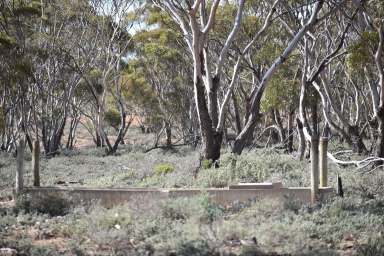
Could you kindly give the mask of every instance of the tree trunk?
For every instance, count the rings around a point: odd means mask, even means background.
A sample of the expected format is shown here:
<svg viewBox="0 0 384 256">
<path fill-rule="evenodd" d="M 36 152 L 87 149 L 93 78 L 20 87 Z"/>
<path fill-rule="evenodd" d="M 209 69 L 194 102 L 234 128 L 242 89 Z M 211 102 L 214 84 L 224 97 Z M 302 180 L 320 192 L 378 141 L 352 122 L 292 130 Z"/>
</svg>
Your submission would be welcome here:
<svg viewBox="0 0 384 256">
<path fill-rule="evenodd" d="M 253 114 L 252 113 L 249 117 L 249 119 L 246 125 L 243 129 L 243 131 L 239 134 L 235 140 L 234 145 L 232 151 L 235 155 L 236 154 L 240 155 L 242 152 L 247 143 L 250 141 L 253 136 L 253 132 L 258 120 L 261 118 L 258 118 L 262 115 L 258 114 L 259 117 L 257 117 Z M 251 119 L 253 119 L 254 120 L 250 122 Z"/>
<path fill-rule="evenodd" d="M 306 148 L 306 143 L 304 134 L 303 129 L 303 125 L 300 119 L 296 117 L 297 129 L 299 137 L 299 144 L 298 153 L 300 161 L 302 161 L 304 158 L 304 156 Z"/>
<path fill-rule="evenodd" d="M 288 122 L 288 134 L 287 149 L 288 153 L 292 153 L 293 151 L 293 121 L 294 111 L 289 111 Z"/>
<path fill-rule="evenodd" d="M 364 143 L 363 142 L 362 136 L 360 135 L 359 128 L 356 124 L 355 126 L 349 126 L 348 129 L 348 134 L 349 134 L 352 145 L 352 148 L 353 152 L 359 153 L 359 154 L 368 152 L 367 151 L 367 149 Z"/>
<path fill-rule="evenodd" d="M 316 98 L 312 100 L 312 104 L 310 105 L 312 121 L 312 129 L 313 135 L 318 136 L 319 132 L 318 131 L 318 115 L 317 100 L 317 96 L 314 97 Z"/>
<path fill-rule="evenodd" d="M 384 23 L 382 20 L 378 29 L 379 37 L 379 44 L 375 56 L 375 60 L 378 72 L 379 72 L 379 77 L 380 97 L 380 103 L 377 109 L 376 118 L 378 122 L 378 138 L 377 145 L 376 156 L 382 158 L 384 157 L 384 69 L 382 61 L 383 54 L 384 48 Z M 380 161 L 377 165 L 382 165 L 384 161 Z"/>
<path fill-rule="evenodd" d="M 308 30 L 309 30 L 318 23 L 317 16 L 325 1 L 318 1 L 315 5 L 311 16 L 307 23 L 297 32 L 280 56 L 277 58 L 266 72 L 261 80 L 259 87 L 257 87 L 256 91 L 252 96 L 251 101 L 250 114 L 248 119 L 241 133 L 240 133 L 235 141 L 233 151 L 236 154 L 241 154 L 247 140 L 253 132 L 254 129 L 257 123 L 260 119 L 260 104 L 264 91 L 267 87 L 272 76 L 285 61 L 296 48 L 299 42 L 304 36 Z"/>
<path fill-rule="evenodd" d="M 232 93 L 232 98 L 234 110 L 235 116 L 236 132 L 238 135 L 241 132 L 242 128 L 241 120 L 240 117 L 240 113 L 238 104 L 235 93 L 233 91 Z"/>
<path fill-rule="evenodd" d="M 103 142 L 101 141 L 103 141 L 98 131 L 97 132 L 97 127 L 96 129 L 95 136 L 94 140 L 96 147 L 101 147 L 103 146 Z"/>
<path fill-rule="evenodd" d="M 279 135 L 281 139 L 281 142 L 284 146 L 286 142 L 286 134 L 284 128 L 283 123 L 281 119 L 280 113 L 277 109 L 273 109 L 273 115 L 274 119 L 279 131 Z"/>
<path fill-rule="evenodd" d="M 74 146 L 74 144 L 76 133 L 77 127 L 79 122 L 79 118 L 77 117 L 76 117 L 71 120 L 69 129 L 67 141 L 66 146 L 66 148 L 72 150 Z"/>
<path fill-rule="evenodd" d="M 376 154 L 376 156 L 380 158 L 384 158 L 384 109 L 382 108 L 380 108 L 377 114 L 377 118 L 378 122 L 379 123 L 377 137 L 378 135 Z M 382 164 L 381 162 L 380 164 Z"/>
<path fill-rule="evenodd" d="M 171 147 L 172 145 L 172 132 L 171 125 L 168 123 L 167 123 L 165 128 L 166 136 L 166 145 L 167 147 Z"/>
<path fill-rule="evenodd" d="M 212 125 L 212 121 L 210 117 L 206 102 L 206 98 L 204 92 L 205 89 L 201 77 L 196 74 L 197 70 L 195 68 L 194 87 L 195 93 L 195 97 L 197 108 L 199 120 L 202 139 L 202 147 L 204 158 L 207 159 L 212 160 L 212 163 L 220 158 L 220 152 L 222 141 L 222 131 L 218 132 L 214 129 Z"/>
</svg>

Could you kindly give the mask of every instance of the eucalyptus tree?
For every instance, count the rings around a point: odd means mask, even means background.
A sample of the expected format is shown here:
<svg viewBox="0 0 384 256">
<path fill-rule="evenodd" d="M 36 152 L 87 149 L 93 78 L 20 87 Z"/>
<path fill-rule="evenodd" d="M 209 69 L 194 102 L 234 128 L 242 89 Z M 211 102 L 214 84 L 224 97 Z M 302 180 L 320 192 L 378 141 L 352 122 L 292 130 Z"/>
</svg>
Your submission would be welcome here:
<svg viewBox="0 0 384 256">
<path fill-rule="evenodd" d="M 244 0 L 240 0 L 234 24 L 217 58 L 214 61 L 209 51 L 209 35 L 213 29 L 216 18 L 217 11 L 219 8 L 220 0 L 214 0 L 210 6 L 207 1 L 183 1 L 179 2 L 171 1 L 153 1 L 155 5 L 169 13 L 172 18 L 178 25 L 181 30 L 193 60 L 193 76 L 194 92 L 201 133 L 204 156 L 207 159 L 215 160 L 219 159 L 222 140 L 222 123 L 224 122 L 219 120 L 219 112 L 217 91 L 218 92 L 224 64 L 227 58 L 229 50 L 238 32 L 241 25 L 244 8 Z M 215 63 L 215 70 L 213 71 L 212 64 Z M 219 110 L 223 113 L 225 108 Z"/>
<path fill-rule="evenodd" d="M 351 75 L 353 80 L 359 82 L 368 87 L 371 100 L 364 104 L 370 111 L 367 117 L 368 125 L 372 131 L 371 139 L 376 141 L 375 155 L 379 158 L 384 158 L 384 69 L 383 63 L 384 33 L 384 5 L 382 1 L 371 0 L 367 2 L 366 6 L 360 14 L 359 21 L 356 25 L 356 40 L 351 46 L 351 50 L 349 58 L 350 73 L 358 72 L 362 76 L 358 77 Z"/>
<path fill-rule="evenodd" d="M 222 141 L 224 123 L 227 106 L 237 79 L 243 57 L 264 33 L 269 26 L 276 6 L 279 1 L 275 1 L 272 5 L 265 5 L 269 11 L 261 13 L 266 16 L 259 17 L 264 20 L 263 24 L 249 40 L 239 52 L 233 44 L 237 37 L 243 21 L 245 7 L 245 1 L 238 1 L 235 14 L 234 20 L 230 29 L 224 37 L 222 46 L 216 49 L 217 55 L 212 50 L 210 36 L 213 32 L 214 25 L 217 21 L 217 13 L 223 8 L 227 7 L 231 3 L 225 3 L 220 7 L 220 1 L 214 1 L 210 4 L 206 1 L 185 1 L 178 3 L 171 1 L 152 1 L 158 6 L 169 13 L 172 18 L 179 26 L 186 42 L 193 60 L 194 80 L 194 92 L 201 132 L 204 155 L 206 159 L 217 160 L 220 156 L 220 149 Z M 218 91 L 222 86 L 223 71 L 229 57 L 229 53 L 238 55 L 237 56 L 227 90 L 223 94 L 222 101 L 219 105 Z M 244 135 L 239 134 L 241 137 L 237 139 L 237 147 L 235 144 L 235 152 L 240 153 L 245 142 Z M 250 133 L 250 128 L 246 125 L 247 135 Z"/>
<path fill-rule="evenodd" d="M 178 36 L 172 31 L 166 28 L 158 28 L 158 29 L 147 31 L 142 31 L 135 36 L 135 42 L 137 55 L 140 56 L 136 64 L 142 67 L 135 70 L 140 70 L 145 79 L 151 87 L 157 103 L 151 114 L 157 115 L 157 122 L 163 123 L 160 127 L 160 132 L 165 131 L 167 146 L 172 146 L 172 130 L 181 132 L 184 136 L 188 136 L 187 131 L 190 128 L 185 124 L 190 122 L 188 112 L 191 102 L 189 96 L 192 92 L 186 85 L 189 70 L 186 69 L 185 60 L 183 52 L 178 49 Z"/>
<path fill-rule="evenodd" d="M 381 1 L 373 1 L 372 6 L 372 11 L 375 18 L 373 25 L 378 35 L 378 43 L 376 51 L 374 57 L 379 79 L 378 86 L 376 87 L 371 87 L 373 98 L 373 105 L 374 113 L 378 123 L 378 140 L 377 145 L 376 156 L 380 158 L 384 158 L 384 66 L 383 61 L 384 55 L 383 50 L 384 52 L 384 3 Z M 376 92 L 377 88 L 380 88 L 380 93 Z M 377 98 L 376 94 L 379 94 L 378 100 Z"/>
<path fill-rule="evenodd" d="M 91 57 L 88 69 L 80 71 L 79 65 L 76 66 L 81 74 L 81 84 L 91 96 L 86 107 L 81 108 L 82 114 L 91 121 L 91 127 L 87 127 L 93 136 L 97 146 L 105 146 L 107 154 L 112 154 L 116 152 L 118 145 L 122 142 L 129 127 L 132 119 L 128 117 L 127 105 L 125 101 L 123 90 L 125 86 L 123 76 L 125 65 L 125 58 L 128 56 L 132 46 L 132 39 L 129 31 L 135 22 L 127 16 L 132 15 L 131 8 L 135 7 L 136 1 L 128 1 L 118 0 L 114 1 L 98 0 L 93 0 L 89 2 L 95 13 L 90 25 L 88 28 L 91 35 L 87 38 L 95 45 L 86 50 L 86 55 Z M 106 132 L 105 115 L 109 108 L 117 109 L 120 117 L 116 138 L 112 141 Z M 110 104 L 108 107 L 108 100 Z"/>
<path fill-rule="evenodd" d="M 20 136 L 25 135 L 31 147 L 30 135 L 28 128 L 31 121 L 30 96 L 29 98 L 30 86 L 33 81 L 31 55 L 39 51 L 30 41 L 34 38 L 35 24 L 40 21 L 40 1 L 20 1 L 6 0 L 0 2 L 0 72 L 0 87 L 1 91 L 0 100 L 1 117 L 3 125 L 3 129 L 1 129 L 1 149 L 9 151 L 15 149 L 16 143 Z"/>
<path fill-rule="evenodd" d="M 260 37 L 264 36 L 272 21 L 277 10 L 283 12 L 288 8 L 288 12 L 292 11 L 290 3 L 277 1 L 269 5 L 270 11 L 253 14 L 264 21 L 261 27 L 248 42 L 244 48 L 230 53 L 238 55 L 237 60 L 233 69 L 231 82 L 220 106 L 218 102 L 217 91 L 221 86 L 220 82 L 225 64 L 228 59 L 228 55 L 241 27 L 245 15 L 244 11 L 246 6 L 244 1 L 238 1 L 236 15 L 231 29 L 223 43 L 215 62 L 209 50 L 209 35 L 215 30 L 214 25 L 217 19 L 218 10 L 231 3 L 226 2 L 221 5 L 219 0 L 213 1 L 209 5 L 208 1 L 197 0 L 195 1 L 184 1 L 177 3 L 173 1 L 152 1 L 158 6 L 169 13 L 169 14 L 180 27 L 193 59 L 195 97 L 203 141 L 204 156 L 209 159 L 215 160 L 219 158 L 225 112 L 229 109 L 225 107 L 231 96 L 233 88 L 238 76 L 239 70 L 244 58 L 255 43 L 259 43 Z M 312 4 L 305 3 L 301 8 L 306 8 L 307 12 L 300 18 L 301 26 L 297 30 L 291 29 L 292 37 L 284 46 L 281 53 L 260 76 L 249 96 L 250 102 L 243 128 L 235 140 L 233 153 L 240 154 L 252 135 L 256 125 L 260 120 L 260 106 L 262 97 L 273 75 L 281 66 L 296 48 L 304 36 L 318 24 L 326 19 L 343 5 L 344 1 L 317 1 Z M 262 2 L 251 2 L 249 7 L 269 4 Z M 326 7 L 322 12 L 322 8 L 326 2 Z M 285 15 L 279 15 L 282 19 Z"/>
<path fill-rule="evenodd" d="M 302 56 L 304 60 L 303 77 L 300 101 L 300 117 L 303 124 L 306 137 L 310 140 L 311 135 L 319 136 L 318 124 L 320 120 L 313 120 L 313 129 L 310 128 L 306 114 L 306 105 L 310 107 L 313 116 L 317 116 L 317 100 L 312 100 L 312 105 L 305 102 L 307 91 L 311 89 L 315 97 L 320 97 L 322 104 L 322 111 L 324 119 L 324 123 L 337 133 L 352 147 L 354 151 L 361 153 L 367 151 L 362 139 L 360 131 L 361 114 L 360 99 L 358 89 L 347 77 L 345 68 L 346 62 L 345 54 L 349 51 L 344 47 L 347 36 L 356 15 L 363 6 L 351 4 L 350 8 L 344 8 L 341 14 L 328 19 L 314 32 L 312 37 L 306 36 L 304 45 L 302 51 Z M 344 88 L 341 93 L 352 97 L 355 101 L 354 105 L 349 107 L 349 114 L 347 118 L 343 110 L 343 105 L 340 99 L 340 88 Z M 354 108 L 355 110 L 355 117 L 351 117 Z"/>
<path fill-rule="evenodd" d="M 60 148 L 64 131 L 70 112 L 73 97 L 82 75 L 73 68 L 75 57 L 79 63 L 78 58 L 81 44 L 82 46 L 88 39 L 84 37 L 87 27 L 84 23 L 91 17 L 87 14 L 93 10 L 86 1 L 78 1 L 76 4 L 71 1 L 58 1 L 56 2 L 48 2 L 41 6 L 41 14 L 43 18 L 42 22 L 38 24 L 34 42 L 41 50 L 41 54 L 35 54 L 32 59 L 35 68 L 33 74 L 34 81 L 31 93 L 34 104 L 31 106 L 35 120 L 35 133 L 38 139 L 41 135 L 42 144 L 47 155 L 55 154 Z M 82 66 L 86 65 L 83 59 Z"/>
</svg>

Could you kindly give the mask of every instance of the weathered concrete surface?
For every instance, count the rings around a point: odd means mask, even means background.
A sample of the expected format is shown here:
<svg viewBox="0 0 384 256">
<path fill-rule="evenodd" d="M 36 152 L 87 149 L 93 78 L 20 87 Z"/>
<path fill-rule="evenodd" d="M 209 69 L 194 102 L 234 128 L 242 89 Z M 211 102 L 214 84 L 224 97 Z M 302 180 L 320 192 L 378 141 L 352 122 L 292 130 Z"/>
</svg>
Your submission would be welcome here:
<svg viewBox="0 0 384 256">
<path fill-rule="evenodd" d="M 31 195 L 32 199 L 49 195 L 66 196 L 75 201 L 82 202 L 98 201 L 103 205 L 107 207 L 111 207 L 119 204 L 132 202 L 137 203 L 170 198 L 185 197 L 194 196 L 203 193 L 208 193 L 213 201 L 219 204 L 226 205 L 235 202 L 244 202 L 266 198 L 270 198 L 283 199 L 288 197 L 303 203 L 310 203 L 311 199 L 311 192 L 310 188 L 285 188 L 278 185 L 274 187 L 263 189 L 241 188 L 232 189 L 228 188 L 190 189 L 161 189 L 139 188 L 119 188 L 99 189 L 76 187 L 30 187 L 23 189 L 27 194 Z M 319 191 L 320 199 L 324 199 L 333 195 L 335 191 L 331 188 L 321 188 Z"/>
<path fill-rule="evenodd" d="M 278 189 L 283 187 L 282 182 L 275 182 L 271 183 L 241 183 L 233 185 L 231 185 L 227 188 L 232 189 Z"/>
</svg>

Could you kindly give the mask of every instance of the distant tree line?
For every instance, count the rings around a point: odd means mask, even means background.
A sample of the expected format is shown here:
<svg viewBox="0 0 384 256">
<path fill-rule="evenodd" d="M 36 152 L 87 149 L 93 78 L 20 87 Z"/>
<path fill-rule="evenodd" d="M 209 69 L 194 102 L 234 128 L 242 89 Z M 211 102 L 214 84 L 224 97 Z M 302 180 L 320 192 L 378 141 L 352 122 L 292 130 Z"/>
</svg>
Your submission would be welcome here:
<svg viewBox="0 0 384 256">
<path fill-rule="evenodd" d="M 83 125 L 92 136 L 96 146 L 106 148 L 107 154 L 116 153 L 134 119 L 139 120 L 144 132 L 149 131 L 156 133 L 154 147 L 187 144 L 200 145 L 204 159 L 219 160 L 222 146 L 231 141 L 231 152 L 240 155 L 245 148 L 265 143 L 277 144 L 288 152 L 298 151 L 298 158 L 303 159 L 311 139 L 330 135 L 349 145 L 354 152 L 384 158 L 384 2 L 379 0 L 256 1 L 252 0 L 185 0 L 181 1 L 161 0 L 144 1 L 134 0 L 62 0 L 3 0 L 0 4 L 0 150 L 13 151 L 20 137 L 25 137 L 30 147 L 33 139 L 41 141 L 46 155 L 56 154 L 63 147 L 74 148 L 78 126 Z"/>
</svg>

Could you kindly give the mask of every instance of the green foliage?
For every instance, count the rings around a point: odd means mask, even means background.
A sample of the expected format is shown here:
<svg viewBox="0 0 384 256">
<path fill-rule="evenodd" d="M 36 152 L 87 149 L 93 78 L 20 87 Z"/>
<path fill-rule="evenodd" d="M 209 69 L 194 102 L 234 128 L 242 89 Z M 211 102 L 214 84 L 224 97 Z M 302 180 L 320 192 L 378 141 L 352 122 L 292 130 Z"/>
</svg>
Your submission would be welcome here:
<svg viewBox="0 0 384 256">
<path fill-rule="evenodd" d="M 123 93 L 125 98 L 143 108 L 147 107 L 152 108 L 152 107 L 156 108 L 156 100 L 155 95 L 150 86 L 145 79 L 140 68 L 136 69 L 133 66 L 137 63 L 131 63 L 130 68 L 126 74 L 123 78 L 124 82 L 123 81 L 124 88 Z"/>
<path fill-rule="evenodd" d="M 359 39 L 359 40 L 349 46 L 348 49 L 347 63 L 348 67 L 351 71 L 362 71 L 365 67 L 369 67 L 369 65 L 373 65 L 374 61 L 374 54 L 376 50 L 379 41 L 379 37 L 377 32 L 373 31 L 364 31 Z"/>
<path fill-rule="evenodd" d="M 105 114 L 104 118 L 107 123 L 108 124 L 112 127 L 117 130 L 119 127 L 121 123 L 121 119 L 120 114 L 116 109 L 109 109 L 109 110 L 105 112 Z"/>
<path fill-rule="evenodd" d="M 176 28 L 177 25 L 175 24 L 174 23 L 171 17 L 165 12 L 158 8 L 152 6 L 151 8 L 148 8 L 148 13 L 145 22 L 149 25 L 159 25 L 164 27 L 165 26 L 172 26 Z"/>
<path fill-rule="evenodd" d="M 271 108 L 284 109 L 288 107 L 290 109 L 295 109 L 298 104 L 300 89 L 300 80 L 293 74 L 292 70 L 289 70 L 289 64 L 282 67 L 275 73 L 270 81 L 268 86 L 263 96 L 261 106 L 263 111 L 267 111 Z"/>
<path fill-rule="evenodd" d="M 134 220 L 132 216 L 131 210 L 127 207 L 123 206 L 118 206 L 111 209 L 106 209 L 100 206 L 96 206 L 91 210 L 92 224 L 97 226 L 97 228 L 109 230 L 110 229 L 114 229 L 129 228 Z"/>
<path fill-rule="evenodd" d="M 14 1 L 14 4 L 13 15 L 18 16 L 37 16 L 41 14 L 41 5 L 42 3 L 38 0 L 33 0 L 29 1 Z"/>
<path fill-rule="evenodd" d="M 47 214 L 51 216 L 62 216 L 68 213 L 70 206 L 70 201 L 62 196 L 50 194 L 42 195 L 37 196 L 39 197 L 32 198 L 27 194 L 21 194 L 16 201 L 16 211 L 23 211 L 28 213 L 31 212 L 36 212 L 44 214 Z"/>
<path fill-rule="evenodd" d="M 366 244 L 364 244 L 358 247 L 357 254 L 355 255 L 364 256 L 369 256 L 384 255 L 384 237 L 382 233 L 381 236 L 377 237 L 369 238 Z"/>
<path fill-rule="evenodd" d="M 186 101 L 185 95 L 188 83 L 188 73 L 185 72 L 190 64 L 186 64 L 185 52 L 186 46 L 182 35 L 168 15 L 156 8 L 150 9 L 142 22 L 151 25 L 148 29 L 140 31 L 133 37 L 135 45 L 135 51 L 137 58 L 130 61 L 128 66 L 126 80 L 128 81 L 127 86 L 127 92 L 128 96 L 134 95 L 133 100 L 147 115 L 146 122 L 156 131 L 160 130 L 164 121 L 172 115 L 174 121 L 179 121 Z"/>
<path fill-rule="evenodd" d="M 346 241 L 358 255 L 383 255 L 383 248 L 384 208 L 382 178 L 384 172 L 378 171 L 364 175 L 346 168 L 338 170 L 342 172 L 345 190 L 345 198 L 333 198 L 314 206 L 300 204 L 291 197 L 273 200 L 269 198 L 245 203 L 237 203 L 220 206 L 212 202 L 208 194 L 185 198 L 175 198 L 159 201 L 138 199 L 109 209 L 96 205 L 88 207 L 80 206 L 68 210 L 66 215 L 61 217 L 51 217 L 33 210 L 28 213 L 23 211 L 0 210 L 0 248 L 6 247 L 15 248 L 21 255 L 73 255 L 86 255 L 95 250 L 109 255 L 218 255 L 225 252 L 229 248 L 234 255 L 302 255 L 338 255 L 343 249 Z M 195 186 L 207 180 L 208 174 L 220 181 L 228 182 L 228 177 L 235 172 L 235 182 L 240 181 L 239 177 L 246 177 L 243 181 L 262 178 L 261 181 L 277 179 L 282 180 L 286 186 L 307 186 L 310 173 L 305 163 L 300 163 L 288 155 L 268 150 L 257 150 L 237 157 L 224 153 L 220 169 L 200 170 Z M 156 163 L 165 157 L 170 163 L 173 156 L 175 171 L 167 175 L 153 176 L 163 178 L 162 182 L 169 182 L 179 171 L 178 162 L 197 162 L 198 157 L 180 159 L 181 154 L 191 156 L 191 151 L 179 152 L 175 155 L 165 154 L 161 151 L 152 151 L 148 154 L 127 151 L 125 156 L 103 158 L 94 156 L 95 149 L 70 156 L 71 162 L 67 156 L 49 160 L 42 159 L 47 182 L 51 182 L 49 175 L 60 175 L 64 174 L 73 178 L 77 175 L 84 177 L 87 172 L 90 180 L 99 171 L 108 176 L 107 170 L 112 170 L 118 183 L 121 174 L 129 172 L 124 169 L 118 170 L 119 166 L 131 163 L 137 168 L 137 164 L 143 164 L 139 173 L 153 169 L 149 162 Z M 51 246 L 42 248 L 36 244 L 31 237 L 31 229 L 35 232 L 38 240 L 44 241 L 45 236 L 50 241 L 64 241 L 65 253 Z M 7 165 L 0 170 L 0 174 L 13 170 L 11 166 Z M 184 173 L 179 173 L 183 180 L 190 178 Z M 334 177 L 330 175 L 330 185 L 334 187 Z M 254 237 L 258 240 L 258 246 L 251 243 Z M 355 191 L 360 187 L 364 187 L 362 191 Z M 370 189 L 370 193 L 365 193 L 366 188 Z M 10 165 L 15 163 L 10 157 Z M 68 166 L 69 161 L 74 166 Z M 102 166 L 106 169 L 98 170 Z M 73 171 L 75 165 L 78 169 Z"/>
<path fill-rule="evenodd" d="M 175 168 L 173 164 L 169 163 L 161 163 L 163 164 L 159 164 L 154 167 L 155 173 L 157 175 L 165 175 L 171 173 L 175 171 Z"/>
<path fill-rule="evenodd" d="M 203 194 L 197 197 L 189 198 L 179 198 L 174 200 L 170 200 L 163 202 L 161 206 L 162 216 L 168 219 L 175 220 L 186 220 L 192 218 L 197 218 L 200 222 L 207 223 L 211 223 L 221 217 L 224 211 L 222 207 L 212 202 L 209 197 L 209 194 Z"/>
<path fill-rule="evenodd" d="M 56 248 L 54 247 L 56 246 L 48 245 L 44 245 L 42 246 L 32 246 L 29 252 L 31 256 L 39 256 L 43 255 L 50 256 L 59 256 L 60 254 Z"/>
<path fill-rule="evenodd" d="M 22 16 L 39 15 L 41 14 L 41 9 L 37 6 L 38 7 L 34 6 L 30 5 L 32 6 L 21 6 L 15 9 L 14 10 L 13 12 L 15 16 Z"/>
<path fill-rule="evenodd" d="M 14 63 L 14 69 L 18 75 L 16 76 L 19 77 L 25 77 L 32 76 L 33 74 L 33 64 L 28 59 L 24 58 Z"/>
<path fill-rule="evenodd" d="M 5 46 L 3 47 L 9 48 L 13 47 L 16 43 L 16 40 L 8 35 L 4 32 L 0 32 L 0 45 Z"/>
<path fill-rule="evenodd" d="M 178 245 L 176 252 L 175 250 L 176 255 L 185 256 L 208 256 L 213 254 L 213 250 L 210 247 L 207 241 L 203 239 L 198 239 L 200 240 L 194 240 L 190 241 L 182 242 Z"/>
<path fill-rule="evenodd" d="M 89 80 L 88 80 L 91 84 L 91 85 L 96 93 L 100 95 L 101 94 L 103 93 L 103 89 L 104 89 L 102 84 L 100 80 L 102 79 L 102 72 L 100 69 L 96 68 L 95 68 L 91 70 L 90 71 L 87 75 L 87 76 Z"/>
<path fill-rule="evenodd" d="M 113 175 L 105 175 L 96 179 L 90 179 L 88 182 L 89 186 L 94 187 L 113 187 L 119 184 L 127 186 L 127 185 L 131 185 L 136 179 L 140 178 L 136 171 L 132 169 L 127 169 L 129 170 L 125 170 L 118 173 L 115 172 Z"/>
<path fill-rule="evenodd" d="M 212 159 L 203 159 L 201 163 L 202 170 L 203 169 L 210 169 L 212 165 Z"/>
<path fill-rule="evenodd" d="M 288 156 L 266 150 L 267 151 L 259 151 L 257 154 L 253 153 L 244 153 L 234 159 L 232 154 L 223 154 L 221 160 L 220 168 L 216 169 L 212 169 L 200 170 L 199 174 L 196 181 L 196 185 L 206 187 L 224 187 L 234 183 L 243 182 L 263 182 L 267 180 L 275 179 L 281 181 L 288 186 L 305 186 L 309 184 L 309 177 L 305 175 L 307 168 L 306 163 L 295 160 Z"/>
</svg>

